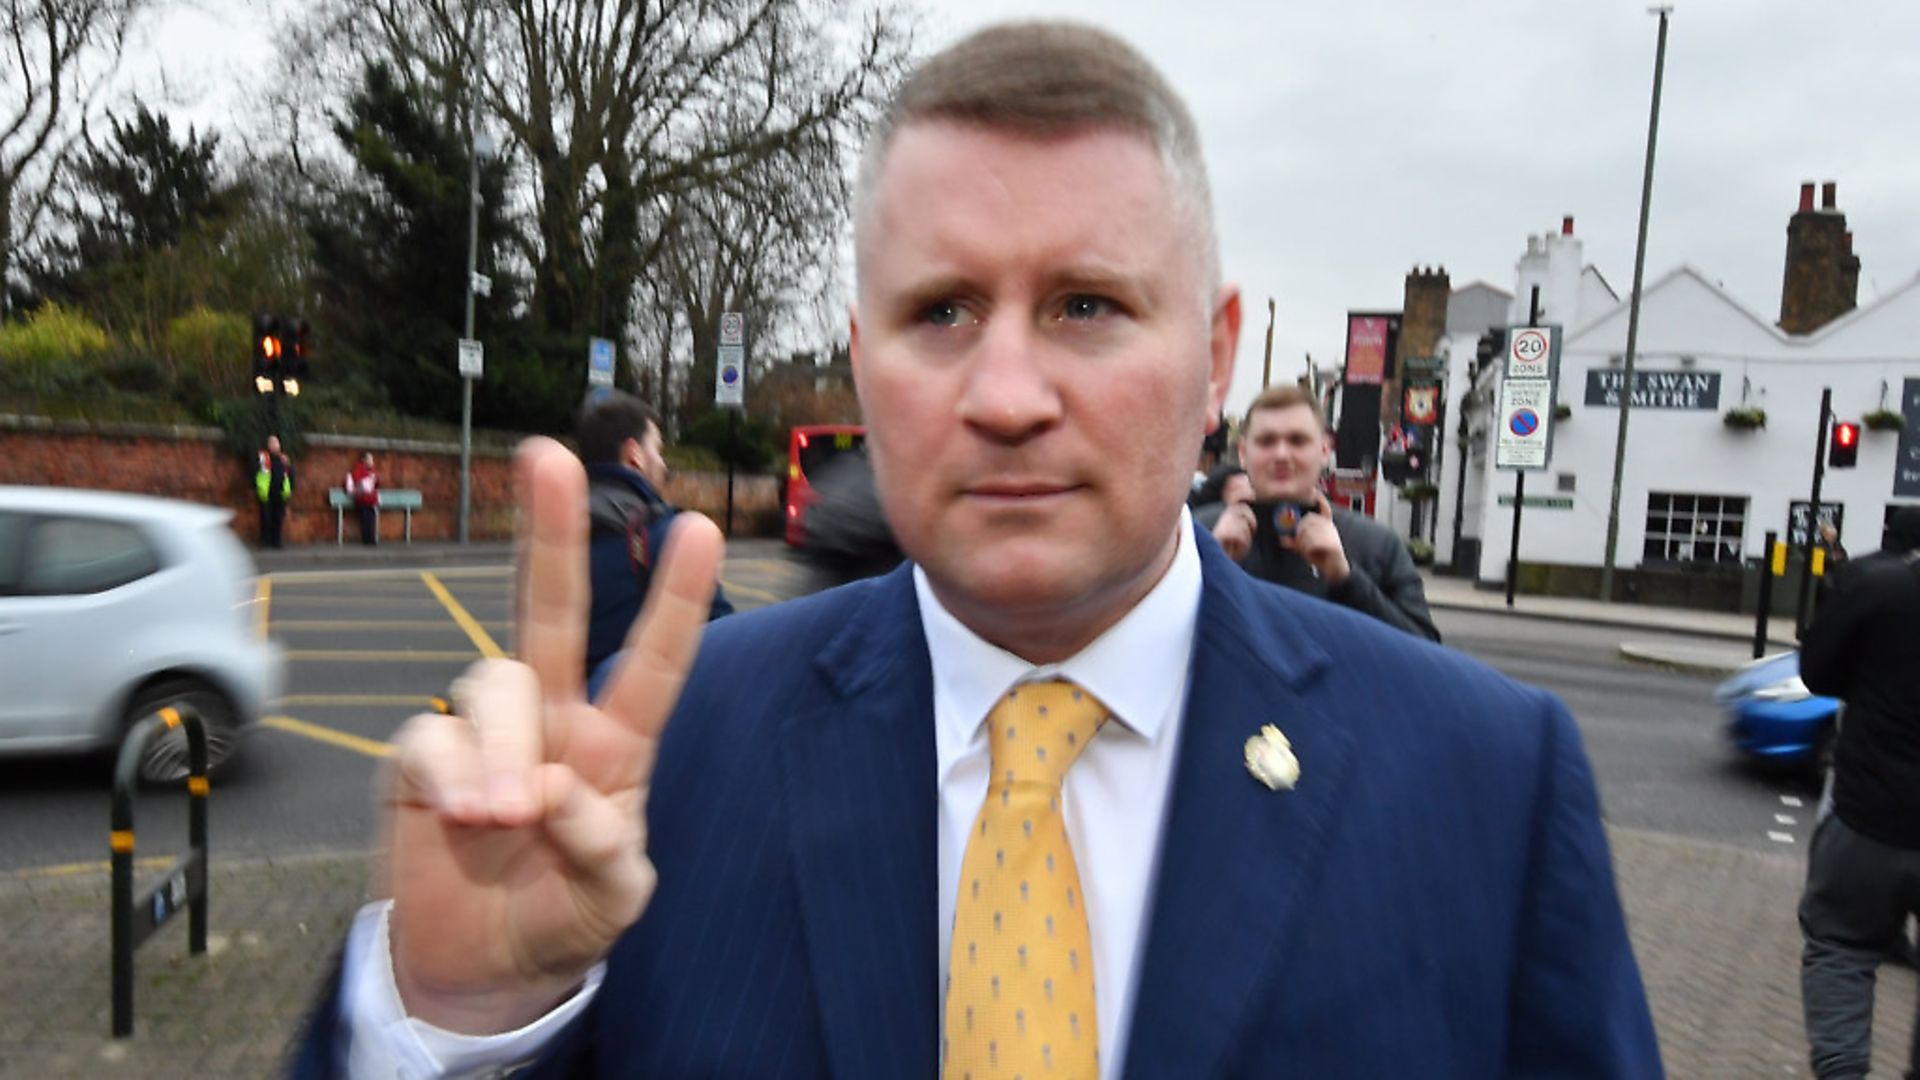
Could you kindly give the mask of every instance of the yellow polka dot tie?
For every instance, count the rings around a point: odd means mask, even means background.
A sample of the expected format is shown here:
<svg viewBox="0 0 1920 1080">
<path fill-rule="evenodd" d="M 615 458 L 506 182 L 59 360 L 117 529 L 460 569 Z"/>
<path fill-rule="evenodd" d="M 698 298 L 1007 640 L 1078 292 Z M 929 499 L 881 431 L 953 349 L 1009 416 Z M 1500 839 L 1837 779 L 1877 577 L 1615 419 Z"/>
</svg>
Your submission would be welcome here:
<svg viewBox="0 0 1920 1080">
<path fill-rule="evenodd" d="M 988 793 L 969 837 L 960 878 L 949 967 L 943 1063 L 945 1080 L 1097 1080 L 1098 1070 L 1093 959 L 1081 885 L 1060 810 L 1063 775 L 1110 714 L 1097 699 L 1068 681 L 1024 684 L 1007 693 L 988 717 L 992 770 Z"/>
</svg>

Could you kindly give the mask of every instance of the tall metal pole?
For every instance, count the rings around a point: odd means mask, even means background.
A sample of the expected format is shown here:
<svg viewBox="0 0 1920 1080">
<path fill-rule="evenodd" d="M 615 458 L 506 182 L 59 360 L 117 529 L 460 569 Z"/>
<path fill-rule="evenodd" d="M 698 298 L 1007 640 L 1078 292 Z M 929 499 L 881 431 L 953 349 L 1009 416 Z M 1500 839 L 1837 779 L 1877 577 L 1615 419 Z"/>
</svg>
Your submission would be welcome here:
<svg viewBox="0 0 1920 1080">
<path fill-rule="evenodd" d="M 1620 395 L 1616 447 L 1600 593 L 1601 601 L 1611 601 L 1620 521 L 1620 507 L 1629 419 L 1633 388 L 1651 193 L 1669 16 L 1673 8 L 1669 5 L 1648 9 L 1659 17 L 1658 39 L 1642 190 L 1627 339 L 1624 358 L 1624 379 Z"/>
<path fill-rule="evenodd" d="M 471 110 L 469 135 L 470 183 L 469 220 L 463 339 L 473 339 L 475 315 L 474 279 L 477 269 L 479 201 L 478 188 L 479 182 L 477 124 L 478 110 L 476 104 Z M 462 374 L 461 460 L 458 507 L 458 542 L 463 545 L 470 543 L 471 457 L 472 377 Z"/>
<path fill-rule="evenodd" d="M 1265 355 L 1263 367 L 1262 390 L 1266 389 L 1270 384 L 1273 340 L 1275 319 L 1275 301 L 1269 297 L 1269 324 L 1266 331 L 1265 344 Z"/>
</svg>

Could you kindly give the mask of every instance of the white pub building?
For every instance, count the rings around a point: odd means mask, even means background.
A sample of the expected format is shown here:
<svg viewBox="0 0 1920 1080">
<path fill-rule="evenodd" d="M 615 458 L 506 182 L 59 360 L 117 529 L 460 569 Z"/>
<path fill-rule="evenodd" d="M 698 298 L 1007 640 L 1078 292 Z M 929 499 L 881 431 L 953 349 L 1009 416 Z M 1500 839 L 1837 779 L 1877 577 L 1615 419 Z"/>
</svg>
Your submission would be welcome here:
<svg viewBox="0 0 1920 1080">
<path fill-rule="evenodd" d="M 1697 269 L 1682 265 L 1644 287 L 1632 388 L 1623 371 L 1630 309 L 1583 260 L 1569 218 L 1560 234 L 1529 238 L 1506 321 L 1525 324 L 1531 288 L 1540 286 L 1541 323 L 1558 325 L 1562 335 L 1549 466 L 1527 476 L 1519 556 L 1522 590 L 1596 596 L 1606 537 L 1620 398 L 1632 394 L 1620 505 L 1615 598 L 1732 609 L 1751 599 L 1754 574 L 1769 529 L 1790 541 L 1803 539 L 1819 429 L 1821 390 L 1831 388 L 1834 418 L 1861 424 L 1857 467 L 1825 471 L 1821 516 L 1838 524 L 1842 544 L 1857 554 L 1877 549 L 1890 508 L 1920 500 L 1920 277 L 1911 278 L 1862 307 L 1855 305 L 1860 265 L 1830 182 L 1816 207 L 1813 183 L 1802 186 L 1799 210 L 1790 218 L 1780 315 L 1774 320 L 1752 311 Z M 1494 439 L 1503 355 L 1473 371 L 1481 325 L 1456 326 L 1450 317 L 1443 344 L 1452 414 L 1438 468 L 1433 533 L 1436 561 L 1491 587 L 1505 581 L 1516 474 L 1495 467 Z"/>
</svg>

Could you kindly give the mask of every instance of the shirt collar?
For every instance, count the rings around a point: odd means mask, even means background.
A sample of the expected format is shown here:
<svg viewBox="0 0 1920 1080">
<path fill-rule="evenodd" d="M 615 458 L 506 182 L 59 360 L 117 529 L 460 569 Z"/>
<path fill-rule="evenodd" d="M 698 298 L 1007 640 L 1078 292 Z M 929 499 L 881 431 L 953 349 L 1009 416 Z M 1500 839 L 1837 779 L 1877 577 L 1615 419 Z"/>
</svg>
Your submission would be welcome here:
<svg viewBox="0 0 1920 1080">
<path fill-rule="evenodd" d="M 1178 705 L 1190 661 L 1201 591 L 1201 569 L 1188 512 L 1183 506 L 1176 532 L 1176 554 L 1160 581 L 1127 614 L 1083 650 L 1060 663 L 1036 666 L 982 639 L 941 606 L 921 567 L 914 566 L 913 577 L 936 690 L 951 706 L 937 721 L 948 726 L 940 742 L 963 747 L 973 740 L 996 701 L 1018 683 L 1055 678 L 1069 679 L 1096 695 L 1128 729 L 1150 742 L 1156 741 Z"/>
</svg>

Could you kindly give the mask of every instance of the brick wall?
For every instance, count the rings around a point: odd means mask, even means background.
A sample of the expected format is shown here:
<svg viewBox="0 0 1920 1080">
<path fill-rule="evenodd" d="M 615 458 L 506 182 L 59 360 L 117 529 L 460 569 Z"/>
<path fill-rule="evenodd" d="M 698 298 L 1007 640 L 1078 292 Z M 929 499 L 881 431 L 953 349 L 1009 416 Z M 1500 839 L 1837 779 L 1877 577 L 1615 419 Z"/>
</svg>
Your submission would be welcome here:
<svg viewBox="0 0 1920 1080">
<path fill-rule="evenodd" d="M 250 543 L 258 537 L 258 519 L 251 470 L 227 453 L 217 429 L 138 425 L 99 425 L 0 415 L 0 484 L 50 485 L 143 493 L 232 508 L 235 532 Z M 453 540 L 457 535 L 459 456 L 457 445 L 413 441 L 314 435 L 296 464 L 296 488 L 284 527 L 288 544 L 331 542 L 335 536 L 335 513 L 328 503 L 327 490 L 340 486 L 361 450 L 373 450 L 382 488 L 421 490 L 424 507 L 413 515 L 413 537 L 418 540 Z M 504 451 L 476 447 L 473 453 L 470 534 L 475 540 L 510 537 L 513 517 L 511 460 Z M 735 485 L 735 535 L 772 535 L 780 520 L 774 479 L 769 476 L 739 476 Z M 720 519 L 725 509 L 726 475 L 691 473 L 674 475 L 665 494 L 670 501 Z M 382 513 L 382 539 L 400 539 L 405 525 L 403 513 Z M 351 515 L 345 526 L 350 538 L 358 533 Z"/>
</svg>

